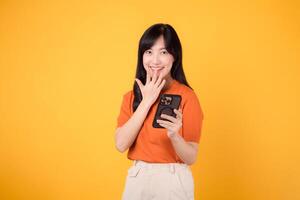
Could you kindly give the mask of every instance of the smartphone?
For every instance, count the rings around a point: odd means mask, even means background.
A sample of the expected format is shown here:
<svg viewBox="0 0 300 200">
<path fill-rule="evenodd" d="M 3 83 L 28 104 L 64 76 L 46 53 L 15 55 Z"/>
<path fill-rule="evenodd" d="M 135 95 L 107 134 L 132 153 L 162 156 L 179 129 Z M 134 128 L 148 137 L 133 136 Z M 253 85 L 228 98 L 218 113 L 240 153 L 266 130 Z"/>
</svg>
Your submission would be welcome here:
<svg viewBox="0 0 300 200">
<path fill-rule="evenodd" d="M 158 119 L 170 121 L 166 119 L 165 118 L 161 118 L 161 114 L 165 114 L 171 116 L 176 117 L 176 112 L 175 114 L 174 109 L 178 109 L 180 105 L 181 101 L 181 97 L 180 95 L 170 94 L 162 94 L 161 96 L 160 94 L 159 102 L 154 119 L 152 124 L 154 128 L 165 128 L 161 126 L 157 123 L 157 122 Z"/>
</svg>

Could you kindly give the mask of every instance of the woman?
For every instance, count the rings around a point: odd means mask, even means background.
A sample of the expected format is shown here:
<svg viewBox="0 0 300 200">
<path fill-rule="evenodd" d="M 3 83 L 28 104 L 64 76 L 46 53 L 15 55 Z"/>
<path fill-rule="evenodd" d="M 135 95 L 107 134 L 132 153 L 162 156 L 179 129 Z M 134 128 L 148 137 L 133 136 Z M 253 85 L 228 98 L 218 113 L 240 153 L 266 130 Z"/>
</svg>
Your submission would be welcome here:
<svg viewBox="0 0 300 200">
<path fill-rule="evenodd" d="M 127 156 L 129 160 L 133 160 L 133 165 L 129 168 L 122 200 L 146 200 L 150 199 L 169 200 L 187 200 L 194 199 L 194 183 L 192 173 L 189 167 L 196 161 L 203 117 L 203 113 L 196 95 L 186 80 L 182 65 L 182 51 L 180 41 L 173 27 L 168 24 L 163 24 L 159 23 L 153 25 L 146 30 L 139 41 L 138 58 L 135 83 L 132 90 L 124 94 L 120 112 L 117 121 L 117 127 L 115 137 L 116 148 L 122 153 L 129 149 Z M 181 96 L 181 102 L 178 110 L 174 109 L 175 117 L 162 114 L 157 122 L 162 128 L 154 128 L 152 125 L 158 104 L 158 100 L 161 94 L 176 94 Z"/>
</svg>

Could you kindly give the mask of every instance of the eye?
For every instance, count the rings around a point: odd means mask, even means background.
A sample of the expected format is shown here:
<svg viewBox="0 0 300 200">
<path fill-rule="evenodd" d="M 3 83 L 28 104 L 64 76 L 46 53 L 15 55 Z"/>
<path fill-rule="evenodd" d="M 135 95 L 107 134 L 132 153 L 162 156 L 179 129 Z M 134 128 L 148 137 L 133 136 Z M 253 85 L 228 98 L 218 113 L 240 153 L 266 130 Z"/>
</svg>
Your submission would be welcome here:
<svg viewBox="0 0 300 200">
<path fill-rule="evenodd" d="M 169 53 L 165 50 L 166 51 L 162 51 L 162 54 L 167 54 Z"/>
<path fill-rule="evenodd" d="M 151 54 L 151 51 L 150 50 L 146 50 L 145 53 L 146 54 Z"/>
</svg>

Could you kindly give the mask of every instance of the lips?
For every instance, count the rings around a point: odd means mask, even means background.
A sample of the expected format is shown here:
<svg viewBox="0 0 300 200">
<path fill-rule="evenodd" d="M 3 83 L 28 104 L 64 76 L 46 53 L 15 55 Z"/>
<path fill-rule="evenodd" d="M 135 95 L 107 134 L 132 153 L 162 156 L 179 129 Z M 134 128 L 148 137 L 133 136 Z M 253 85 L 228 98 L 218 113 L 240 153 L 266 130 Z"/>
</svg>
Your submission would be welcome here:
<svg viewBox="0 0 300 200">
<path fill-rule="evenodd" d="M 150 66 L 151 69 L 154 70 L 158 71 L 164 68 L 162 67 L 154 67 Z"/>
</svg>

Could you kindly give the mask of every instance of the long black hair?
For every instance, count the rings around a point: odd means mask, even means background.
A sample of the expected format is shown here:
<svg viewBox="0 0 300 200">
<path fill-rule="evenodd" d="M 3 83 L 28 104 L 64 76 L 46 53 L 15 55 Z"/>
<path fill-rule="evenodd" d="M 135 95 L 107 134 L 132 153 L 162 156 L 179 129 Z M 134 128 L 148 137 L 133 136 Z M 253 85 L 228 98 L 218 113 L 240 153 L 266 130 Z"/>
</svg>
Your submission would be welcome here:
<svg viewBox="0 0 300 200">
<path fill-rule="evenodd" d="M 143 55 L 146 50 L 150 49 L 158 38 L 162 35 L 164 39 L 166 50 L 174 57 L 174 61 L 171 70 L 171 77 L 181 83 L 187 86 L 192 89 L 187 82 L 183 69 L 182 62 L 182 49 L 180 41 L 178 36 L 176 32 L 173 27 L 168 24 L 158 23 L 151 26 L 145 31 L 140 39 L 139 43 L 138 54 L 138 58 L 135 78 L 139 79 L 144 85 L 146 82 L 146 71 L 143 65 Z M 135 80 L 133 87 L 134 96 L 133 107 L 133 112 L 135 111 L 142 100 L 142 94 Z"/>
</svg>

